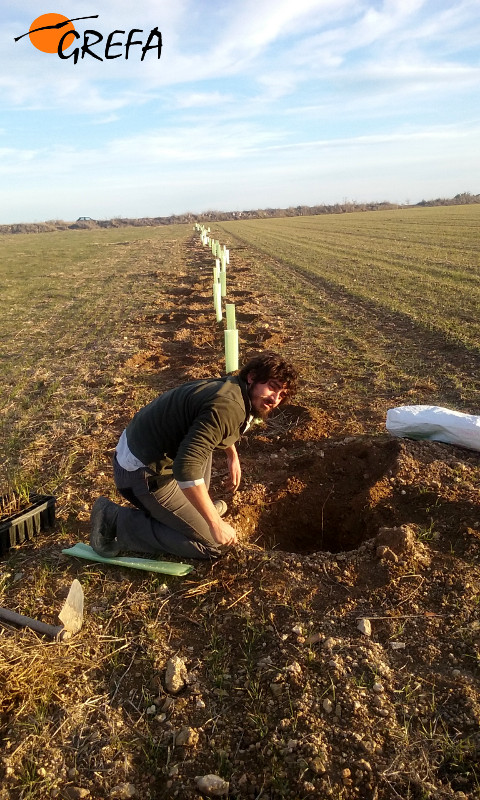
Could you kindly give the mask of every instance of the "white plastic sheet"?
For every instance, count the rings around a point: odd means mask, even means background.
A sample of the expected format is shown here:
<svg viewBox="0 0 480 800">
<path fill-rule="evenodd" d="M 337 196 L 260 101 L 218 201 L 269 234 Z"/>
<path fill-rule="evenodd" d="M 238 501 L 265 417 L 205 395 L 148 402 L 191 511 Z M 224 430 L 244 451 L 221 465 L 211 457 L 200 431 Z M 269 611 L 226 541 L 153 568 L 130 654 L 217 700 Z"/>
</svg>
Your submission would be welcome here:
<svg viewBox="0 0 480 800">
<path fill-rule="evenodd" d="M 463 413 L 437 406 L 427 405 L 418 405 L 414 406 L 401 406 L 387 410 L 386 428 L 394 436 L 419 440 L 422 439 L 438 441 L 461 446 L 471 449 L 480 451 L 480 416 Z"/>
</svg>

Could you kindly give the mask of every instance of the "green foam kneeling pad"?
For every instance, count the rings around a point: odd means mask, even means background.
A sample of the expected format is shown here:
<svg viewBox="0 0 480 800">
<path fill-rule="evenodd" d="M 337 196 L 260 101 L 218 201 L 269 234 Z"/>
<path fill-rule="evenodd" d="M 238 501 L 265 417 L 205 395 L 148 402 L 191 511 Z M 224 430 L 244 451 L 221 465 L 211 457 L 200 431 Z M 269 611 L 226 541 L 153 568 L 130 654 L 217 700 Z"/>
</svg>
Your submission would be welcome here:
<svg viewBox="0 0 480 800">
<path fill-rule="evenodd" d="M 193 566 L 187 564 L 135 557 L 125 557 L 121 556 L 113 558 L 105 558 L 98 554 L 88 545 L 84 543 L 77 543 L 72 547 L 62 550 L 63 554 L 112 565 L 178 576 L 185 576 L 193 570 Z"/>
</svg>

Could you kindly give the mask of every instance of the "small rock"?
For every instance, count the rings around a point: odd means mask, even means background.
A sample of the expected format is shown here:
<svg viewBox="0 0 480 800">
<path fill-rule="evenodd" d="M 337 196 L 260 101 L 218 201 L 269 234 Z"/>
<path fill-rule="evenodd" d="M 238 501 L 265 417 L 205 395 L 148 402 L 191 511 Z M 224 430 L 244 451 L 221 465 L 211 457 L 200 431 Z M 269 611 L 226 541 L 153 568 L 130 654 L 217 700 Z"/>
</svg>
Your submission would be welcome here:
<svg viewBox="0 0 480 800">
<path fill-rule="evenodd" d="M 128 783 L 121 783 L 116 786 L 111 790 L 111 794 L 110 796 L 116 800 L 127 800 L 136 796 L 136 788 L 134 784 Z"/>
<path fill-rule="evenodd" d="M 322 704 L 324 709 L 327 713 L 331 713 L 333 709 L 333 705 L 330 699 L 326 698 L 323 700 L 323 704 Z"/>
<path fill-rule="evenodd" d="M 292 628 L 292 632 L 298 635 L 302 635 L 303 634 L 303 630 L 301 625 L 297 624 Z"/>
<path fill-rule="evenodd" d="M 302 669 L 300 665 L 297 661 L 295 661 L 286 666 L 286 671 L 293 675 L 300 676 L 302 675 Z"/>
<path fill-rule="evenodd" d="M 173 707 L 175 702 L 173 697 L 167 696 L 164 701 L 162 706 L 161 709 L 163 712 L 167 712 Z"/>
<path fill-rule="evenodd" d="M 408 553 L 413 551 L 415 546 L 415 538 L 413 530 L 406 525 L 394 528 L 389 528 L 385 527 L 380 529 L 376 539 L 377 546 L 385 545 L 398 556 Z"/>
<path fill-rule="evenodd" d="M 166 663 L 165 684 L 168 691 L 176 695 L 180 690 L 184 688 L 187 674 L 187 670 L 184 661 L 179 656 L 174 656 Z"/>
<path fill-rule="evenodd" d="M 229 791 L 229 783 L 218 776 L 213 774 L 208 774 L 208 775 L 196 777 L 196 783 L 197 787 L 200 792 L 209 796 L 220 797 L 227 795 Z"/>
<path fill-rule="evenodd" d="M 298 746 L 298 740 L 290 739 L 287 743 L 287 748 L 290 752 L 291 751 L 295 750 Z"/>
<path fill-rule="evenodd" d="M 198 743 L 199 737 L 198 731 L 188 726 L 186 726 L 180 730 L 176 736 L 175 741 L 176 746 L 193 747 Z"/>
<path fill-rule="evenodd" d="M 384 687 L 382 683 L 378 682 L 375 682 L 372 688 L 374 692 L 379 694 L 384 692 Z"/>
<path fill-rule="evenodd" d="M 257 663 L 258 668 L 263 670 L 272 666 L 272 661 L 271 656 L 268 655 L 261 658 Z"/>
<path fill-rule="evenodd" d="M 366 771 L 371 772 L 372 772 L 372 768 L 370 763 L 363 759 L 359 759 L 359 760 L 355 762 L 356 766 Z"/>
<path fill-rule="evenodd" d="M 394 563 L 398 563 L 398 557 L 389 547 L 384 545 L 377 546 L 376 553 L 377 557 Z"/>
<path fill-rule="evenodd" d="M 82 800 L 86 798 L 90 797 L 90 790 L 86 788 L 80 787 L 71 786 L 64 789 L 64 793 L 69 800 Z"/>
<path fill-rule="evenodd" d="M 147 715 L 155 715 L 157 710 L 157 708 L 155 704 L 149 706 L 146 710 Z"/>
<path fill-rule="evenodd" d="M 362 633 L 367 636 L 371 636 L 372 629 L 370 620 L 367 618 L 360 618 L 357 623 L 357 629 Z"/>
<path fill-rule="evenodd" d="M 457 678 L 461 676 L 461 671 L 458 669 L 453 669 L 452 672 L 452 676 L 456 678 Z"/>
<path fill-rule="evenodd" d="M 274 698 L 278 698 L 282 696 L 283 692 L 283 688 L 281 684 L 279 683 L 271 683 L 269 688 Z"/>
<path fill-rule="evenodd" d="M 317 756 L 312 759 L 309 765 L 312 771 L 317 775 L 323 775 L 326 771 L 326 767 L 323 760 Z"/>
<path fill-rule="evenodd" d="M 333 649 L 338 643 L 338 641 L 333 637 L 328 637 L 324 642 L 322 647 L 326 650 L 331 652 Z"/>
<path fill-rule="evenodd" d="M 323 640 L 324 639 L 324 635 L 318 632 L 311 635 L 306 638 L 306 643 L 310 645 L 315 644 Z"/>
</svg>

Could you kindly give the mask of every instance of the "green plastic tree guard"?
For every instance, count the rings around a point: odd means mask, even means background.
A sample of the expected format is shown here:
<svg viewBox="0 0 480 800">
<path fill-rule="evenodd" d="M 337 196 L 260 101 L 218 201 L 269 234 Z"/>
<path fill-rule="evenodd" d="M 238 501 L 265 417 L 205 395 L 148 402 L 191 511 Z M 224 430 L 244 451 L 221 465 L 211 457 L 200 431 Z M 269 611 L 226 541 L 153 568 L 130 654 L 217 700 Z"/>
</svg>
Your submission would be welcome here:
<svg viewBox="0 0 480 800">
<path fill-rule="evenodd" d="M 228 329 L 224 331 L 225 341 L 225 354 L 226 372 L 230 373 L 238 370 L 239 355 L 238 336 L 238 330 L 230 330 Z"/>
<path fill-rule="evenodd" d="M 234 330 L 236 329 L 236 321 L 235 304 L 227 303 L 226 306 L 226 317 L 227 329 Z"/>
</svg>

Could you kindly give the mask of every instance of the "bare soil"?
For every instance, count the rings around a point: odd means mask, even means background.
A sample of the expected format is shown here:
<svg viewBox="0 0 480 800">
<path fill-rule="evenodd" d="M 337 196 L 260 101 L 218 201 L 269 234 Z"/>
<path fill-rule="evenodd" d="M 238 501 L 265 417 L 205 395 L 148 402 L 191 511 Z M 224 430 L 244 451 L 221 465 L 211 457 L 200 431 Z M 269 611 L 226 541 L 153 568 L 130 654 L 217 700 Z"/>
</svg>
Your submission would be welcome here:
<svg viewBox="0 0 480 800">
<path fill-rule="evenodd" d="M 117 500 L 109 468 L 112 447 L 133 412 L 130 388 L 140 379 L 161 392 L 185 380 L 220 374 L 223 370 L 221 331 L 214 321 L 210 288 L 211 256 L 193 237 L 185 255 L 185 267 L 172 284 L 167 307 L 148 309 L 138 323 L 145 331 L 142 349 L 125 361 L 116 378 L 117 404 L 82 442 L 85 453 L 103 448 L 103 470 L 81 488 L 85 506 L 73 510 L 67 498 L 81 491 L 74 481 L 59 500 L 57 529 L 13 551 L 7 564 L 10 575 L 21 575 L 6 591 L 13 604 L 30 603 L 29 613 L 49 620 L 73 576 L 80 579 L 87 595 L 85 627 L 70 644 L 46 643 L 29 633 L 3 629 L 0 673 L 7 686 L 1 716 L 3 747 L 0 798 L 127 797 L 201 799 L 195 777 L 214 773 L 228 782 L 230 798 L 333 798 L 377 800 L 480 797 L 480 698 L 479 687 L 480 509 L 478 503 L 479 453 L 438 443 L 390 438 L 381 423 L 385 405 L 394 404 L 396 387 L 381 404 L 357 404 L 342 386 L 339 356 L 304 336 L 303 321 L 287 298 L 254 292 L 255 273 L 248 253 L 236 248 L 229 280 L 229 298 L 236 303 L 242 357 L 264 348 L 284 352 L 303 368 L 304 380 L 298 396 L 238 444 L 244 480 L 234 497 L 223 490 L 226 468 L 221 453 L 215 459 L 212 493 L 228 500 L 230 521 L 238 532 L 240 545 L 217 563 L 197 563 L 186 579 L 169 579 L 67 559 L 60 551 L 77 540 L 88 540 L 89 507 L 99 493 Z M 166 664 L 175 655 L 183 660 L 187 673 L 180 692 L 169 691 L 165 682 Z M 322 357 L 322 391 L 311 364 Z M 415 388 L 415 398 L 428 396 L 429 381 Z M 153 279 L 166 280 L 161 270 Z"/>
</svg>

